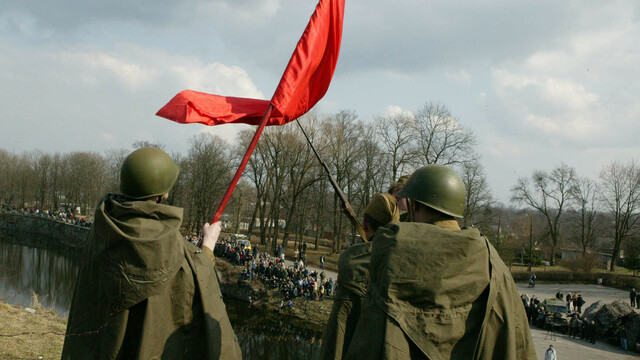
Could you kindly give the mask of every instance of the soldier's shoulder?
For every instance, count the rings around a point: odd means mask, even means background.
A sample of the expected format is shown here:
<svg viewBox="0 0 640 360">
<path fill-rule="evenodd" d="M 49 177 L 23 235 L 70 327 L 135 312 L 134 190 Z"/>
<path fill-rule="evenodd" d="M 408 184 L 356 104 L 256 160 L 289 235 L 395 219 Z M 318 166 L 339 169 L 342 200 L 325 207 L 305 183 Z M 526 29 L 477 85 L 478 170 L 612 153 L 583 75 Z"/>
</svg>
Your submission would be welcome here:
<svg viewBox="0 0 640 360">
<path fill-rule="evenodd" d="M 349 262 L 352 258 L 370 254 L 372 247 L 372 242 L 362 243 L 353 245 L 343 251 L 339 258 L 339 263 L 345 262 Z"/>
</svg>

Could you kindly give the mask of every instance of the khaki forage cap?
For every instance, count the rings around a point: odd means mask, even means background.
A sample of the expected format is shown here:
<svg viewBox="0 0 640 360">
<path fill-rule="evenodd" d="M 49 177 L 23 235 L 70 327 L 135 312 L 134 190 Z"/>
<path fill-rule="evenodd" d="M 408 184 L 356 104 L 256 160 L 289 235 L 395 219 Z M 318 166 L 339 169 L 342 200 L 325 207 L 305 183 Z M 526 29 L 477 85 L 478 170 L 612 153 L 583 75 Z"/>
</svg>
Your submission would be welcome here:
<svg viewBox="0 0 640 360">
<path fill-rule="evenodd" d="M 365 210 L 365 214 L 369 215 L 372 218 L 385 225 L 392 222 L 398 222 L 400 216 L 395 197 L 389 194 L 376 193 L 373 197 L 371 201 Z"/>
</svg>

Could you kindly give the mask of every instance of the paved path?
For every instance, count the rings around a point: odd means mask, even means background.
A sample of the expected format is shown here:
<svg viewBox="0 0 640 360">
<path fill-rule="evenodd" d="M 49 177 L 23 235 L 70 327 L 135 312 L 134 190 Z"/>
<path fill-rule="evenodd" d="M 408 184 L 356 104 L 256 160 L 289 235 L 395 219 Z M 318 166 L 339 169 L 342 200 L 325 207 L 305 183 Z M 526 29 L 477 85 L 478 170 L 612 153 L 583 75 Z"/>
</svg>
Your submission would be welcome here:
<svg viewBox="0 0 640 360">
<path fill-rule="evenodd" d="M 635 353 L 628 351 L 624 351 L 618 347 L 615 347 L 601 341 L 597 341 L 596 344 L 590 344 L 583 340 L 573 339 L 568 336 L 556 333 L 555 340 L 548 336 L 546 330 L 542 330 L 537 328 L 532 328 L 531 331 L 536 353 L 539 360 L 543 360 L 545 352 L 552 343 L 557 353 L 557 360 L 615 360 L 632 359 L 636 360 L 640 358 L 640 354 Z"/>
</svg>

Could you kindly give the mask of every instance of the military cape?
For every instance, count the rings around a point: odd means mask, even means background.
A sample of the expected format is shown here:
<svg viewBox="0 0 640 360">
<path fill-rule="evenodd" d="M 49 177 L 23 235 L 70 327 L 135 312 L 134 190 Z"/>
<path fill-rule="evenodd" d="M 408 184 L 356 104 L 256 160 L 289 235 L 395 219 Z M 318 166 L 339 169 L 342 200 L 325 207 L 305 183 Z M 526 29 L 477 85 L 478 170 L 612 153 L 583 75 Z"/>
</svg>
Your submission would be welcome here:
<svg viewBox="0 0 640 360">
<path fill-rule="evenodd" d="M 62 359 L 178 359 L 182 358 L 213 359 L 241 359 L 241 352 L 227 315 L 213 263 L 213 253 L 205 248 L 201 251 L 182 237 L 179 231 L 182 220 L 182 209 L 149 201 L 127 201 L 119 195 L 108 195 L 98 205 L 93 226 L 88 237 L 71 307 L 63 350 Z"/>
<path fill-rule="evenodd" d="M 359 322 L 345 358 L 356 359 L 535 359 L 536 357 L 525 312 L 512 277 L 496 251 L 476 229 L 460 229 L 452 219 L 453 224 L 392 223 L 379 230 L 374 237 L 370 264 L 371 280 L 363 305 Z"/>
</svg>

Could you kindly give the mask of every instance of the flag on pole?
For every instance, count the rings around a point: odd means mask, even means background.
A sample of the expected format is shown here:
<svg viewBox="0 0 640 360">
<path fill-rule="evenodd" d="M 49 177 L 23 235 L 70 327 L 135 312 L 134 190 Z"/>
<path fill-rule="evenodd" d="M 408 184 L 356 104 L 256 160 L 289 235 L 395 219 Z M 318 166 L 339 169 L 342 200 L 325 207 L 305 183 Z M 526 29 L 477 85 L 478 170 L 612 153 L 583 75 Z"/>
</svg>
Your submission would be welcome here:
<svg viewBox="0 0 640 360">
<path fill-rule="evenodd" d="M 344 0 L 320 0 L 307 26 L 294 51 L 271 101 L 236 97 L 227 97 L 186 90 L 179 93 L 157 112 L 157 115 L 179 123 L 200 123 L 211 126 L 229 123 L 242 123 L 258 125 L 269 104 L 274 108 L 265 125 L 282 125 L 299 117 L 307 112 L 324 96 L 332 79 L 340 50 L 344 11 Z"/>
<path fill-rule="evenodd" d="M 282 125 L 299 117 L 312 108 L 325 94 L 331 81 L 337 62 L 341 41 L 344 10 L 344 0 L 320 0 L 307 26 L 294 51 L 271 101 L 247 98 L 227 97 L 202 93 L 189 90 L 180 92 L 171 101 L 158 111 L 156 115 L 181 123 L 202 123 L 210 126 L 228 123 L 244 123 L 258 125 L 256 132 L 243 157 L 238 168 L 213 217 L 211 223 L 218 221 L 266 125 Z"/>
</svg>

